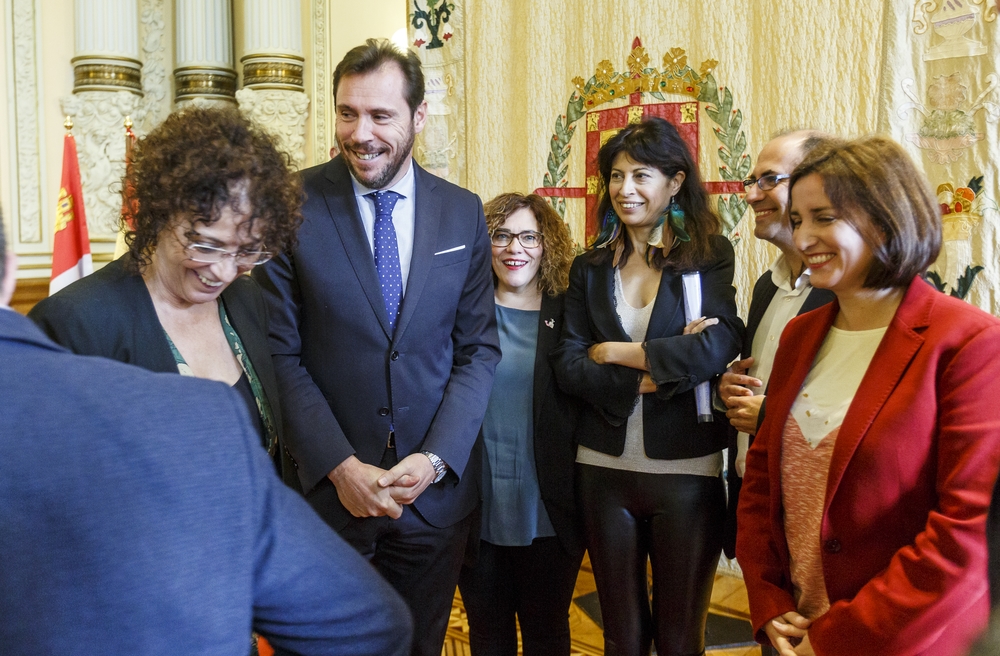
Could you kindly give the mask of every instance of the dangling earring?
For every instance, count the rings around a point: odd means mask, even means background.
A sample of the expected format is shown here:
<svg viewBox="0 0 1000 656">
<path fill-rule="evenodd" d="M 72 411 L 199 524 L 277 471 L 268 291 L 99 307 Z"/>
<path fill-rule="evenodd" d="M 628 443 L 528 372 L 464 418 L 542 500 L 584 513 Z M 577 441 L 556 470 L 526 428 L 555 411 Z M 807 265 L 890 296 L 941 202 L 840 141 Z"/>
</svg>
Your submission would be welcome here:
<svg viewBox="0 0 1000 656">
<path fill-rule="evenodd" d="M 609 208 L 603 218 L 600 228 L 599 233 L 594 242 L 594 248 L 605 248 L 612 244 L 619 236 L 621 232 L 621 222 L 613 208 Z"/>
<path fill-rule="evenodd" d="M 614 247 L 614 252 L 612 266 L 617 267 L 624 250 L 624 240 L 622 237 L 622 229 L 620 219 L 615 212 L 613 207 L 609 207 L 603 218 L 600 232 L 594 242 L 594 248 L 601 248 Z"/>
<path fill-rule="evenodd" d="M 682 242 L 690 242 L 690 237 L 685 229 L 685 215 L 683 210 L 675 199 L 677 197 L 672 197 L 667 209 L 669 216 L 669 223 L 676 238 Z"/>
</svg>

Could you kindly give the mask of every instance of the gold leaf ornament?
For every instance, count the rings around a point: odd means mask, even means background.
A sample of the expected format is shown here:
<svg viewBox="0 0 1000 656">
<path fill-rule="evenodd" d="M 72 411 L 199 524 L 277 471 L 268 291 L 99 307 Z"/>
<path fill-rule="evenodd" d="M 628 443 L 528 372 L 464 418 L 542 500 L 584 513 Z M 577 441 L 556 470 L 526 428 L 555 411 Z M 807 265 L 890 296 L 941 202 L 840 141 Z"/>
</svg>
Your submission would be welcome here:
<svg viewBox="0 0 1000 656">
<path fill-rule="evenodd" d="M 595 76 L 598 82 L 608 83 L 615 72 L 613 64 L 608 60 L 604 59 L 598 64 L 596 69 Z"/>
<path fill-rule="evenodd" d="M 680 48 L 672 48 L 664 55 L 663 64 L 664 68 L 668 70 L 678 71 L 687 65 L 687 57 L 685 51 Z"/>
<path fill-rule="evenodd" d="M 640 76 L 648 66 L 650 61 L 650 57 L 646 52 L 645 48 L 639 46 L 634 49 L 628 58 L 628 64 L 630 76 Z"/>
<path fill-rule="evenodd" d="M 702 77 L 703 77 L 713 72 L 718 65 L 719 61 L 712 59 L 708 59 L 701 64 L 699 71 Z"/>
</svg>

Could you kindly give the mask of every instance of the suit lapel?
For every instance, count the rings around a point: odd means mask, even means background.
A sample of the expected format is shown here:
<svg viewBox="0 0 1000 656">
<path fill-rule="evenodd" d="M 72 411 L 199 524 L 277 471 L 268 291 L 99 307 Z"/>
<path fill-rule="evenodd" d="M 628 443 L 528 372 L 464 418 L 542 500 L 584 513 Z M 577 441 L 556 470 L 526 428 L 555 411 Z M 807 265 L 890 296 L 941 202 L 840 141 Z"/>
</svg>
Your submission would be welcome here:
<svg viewBox="0 0 1000 656">
<path fill-rule="evenodd" d="M 918 277 L 912 283 L 878 347 L 867 369 L 838 433 L 829 471 L 824 512 L 826 511 L 856 449 L 925 340 L 915 329 L 927 326 L 935 292 Z"/>
<path fill-rule="evenodd" d="M 548 355 L 558 342 L 561 333 L 563 316 L 563 303 L 562 296 L 552 297 L 547 294 L 543 294 L 539 317 L 537 341 L 534 368 L 533 391 L 533 403 L 534 427 L 539 425 L 543 402 L 549 386 L 552 382 L 552 371 L 548 361 Z"/>
<path fill-rule="evenodd" d="M 337 157 L 328 164 L 324 172 L 328 184 L 323 190 L 323 195 L 334 226 L 339 235 L 345 251 L 362 288 L 387 337 L 391 340 L 388 318 L 373 255 L 360 215 L 355 198 L 354 190 L 349 173 L 341 158 Z"/>
<path fill-rule="evenodd" d="M 414 237 L 413 248 L 406 288 L 401 305 L 394 342 L 398 342 L 404 333 L 414 313 L 426 284 L 434 255 L 434 250 L 438 243 L 438 235 L 441 222 L 441 200 L 435 192 L 436 184 L 434 178 L 417 165 L 412 159 L 411 164 L 414 168 Z"/>
<path fill-rule="evenodd" d="M 667 330 L 675 321 L 675 317 L 678 312 L 682 312 L 683 290 L 682 276 L 663 272 L 647 328 L 645 338 L 652 336 L 663 336 L 668 334 Z M 687 323 L 682 315 L 683 326 Z"/>
<path fill-rule="evenodd" d="M 227 315 L 243 346 L 271 407 L 276 429 L 280 436 L 282 429 L 281 422 L 280 407 L 275 401 L 278 397 L 270 351 L 266 339 L 266 334 L 260 325 L 260 318 L 252 315 L 258 311 L 251 307 L 249 294 L 244 290 L 239 290 L 235 285 L 231 285 L 220 295 Z"/>
<path fill-rule="evenodd" d="M 749 357 L 754 337 L 759 325 L 777 290 L 777 286 L 773 282 L 770 269 L 763 273 L 754 288 L 754 293 L 747 319 L 747 326 L 744 352 L 741 357 Z"/>
<path fill-rule="evenodd" d="M 591 316 L 601 333 L 607 337 L 607 341 L 632 341 L 622 327 L 615 306 L 615 282 L 614 269 L 610 262 L 612 258 L 608 257 L 607 261 L 594 268 L 592 282 L 594 289 L 589 298 L 593 303 L 593 310 Z"/>
</svg>

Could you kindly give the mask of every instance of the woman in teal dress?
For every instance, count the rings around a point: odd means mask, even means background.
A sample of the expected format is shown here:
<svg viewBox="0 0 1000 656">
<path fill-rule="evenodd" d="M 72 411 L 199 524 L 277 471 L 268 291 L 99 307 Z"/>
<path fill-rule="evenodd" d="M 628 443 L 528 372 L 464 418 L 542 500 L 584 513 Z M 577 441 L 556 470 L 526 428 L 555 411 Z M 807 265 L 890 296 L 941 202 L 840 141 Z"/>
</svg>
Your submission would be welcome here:
<svg viewBox="0 0 1000 656">
<path fill-rule="evenodd" d="M 563 299 L 574 249 L 567 227 L 548 203 L 539 196 L 506 193 L 486 203 L 484 210 L 491 239 L 497 321 L 503 358 L 497 368 L 483 427 L 484 455 L 482 524 L 476 564 L 463 568 L 459 586 L 468 615 L 471 648 L 473 656 L 514 656 L 518 653 L 516 621 L 520 624 L 524 656 L 568 656 L 570 649 L 568 611 L 583 552 L 574 491 L 575 426 L 578 413 L 576 402 L 558 389 L 547 357 L 559 340 L 562 325 Z"/>
</svg>

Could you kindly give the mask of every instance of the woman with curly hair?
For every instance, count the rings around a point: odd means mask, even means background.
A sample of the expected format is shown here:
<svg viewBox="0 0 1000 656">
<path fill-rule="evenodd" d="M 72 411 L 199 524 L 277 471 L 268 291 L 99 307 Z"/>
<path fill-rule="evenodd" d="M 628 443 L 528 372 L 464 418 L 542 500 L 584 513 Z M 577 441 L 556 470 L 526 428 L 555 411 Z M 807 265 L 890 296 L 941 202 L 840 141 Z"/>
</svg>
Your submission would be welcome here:
<svg viewBox="0 0 1000 656">
<path fill-rule="evenodd" d="M 577 519 L 574 489 L 575 428 L 578 411 L 574 400 L 558 390 L 548 358 L 559 338 L 563 317 L 563 302 L 574 246 L 566 225 L 552 207 L 540 196 L 504 193 L 485 204 L 484 210 L 491 239 L 497 321 L 503 358 L 498 366 L 482 429 L 484 446 L 482 523 L 476 564 L 462 569 L 459 586 L 468 615 L 471 647 L 473 655 L 517 656 L 516 620 L 520 623 L 524 656 L 568 656 L 570 649 L 568 612 L 583 550 Z"/>
<path fill-rule="evenodd" d="M 246 402 L 261 439 L 287 484 L 297 486 L 294 465 L 282 448 L 280 408 L 268 344 L 265 307 L 257 285 L 245 273 L 292 243 L 300 220 L 301 191 L 298 179 L 272 138 L 234 109 L 194 109 L 174 113 L 137 144 L 124 187 L 127 205 L 133 209 L 134 229 L 127 234 L 128 254 L 39 303 L 28 315 L 56 342 L 79 354 L 104 356 L 158 372 L 170 372 L 222 381 L 237 390 Z"/>
<path fill-rule="evenodd" d="M 694 159 L 676 129 L 664 119 L 650 118 L 621 130 L 601 147 L 597 161 L 603 184 L 598 209 L 602 229 L 591 249 L 574 260 L 567 293 L 563 337 L 552 358 L 561 388 L 586 402 L 578 429 L 577 478 L 586 537 L 604 623 L 605 655 L 646 656 L 654 639 L 659 656 L 704 654 L 704 633 L 715 570 L 722 546 L 726 502 L 721 475 L 728 421 L 712 410 L 705 383 L 721 373 L 739 353 L 743 330 L 735 305 L 733 247 L 719 232 L 719 220 L 711 211 Z M 647 561 L 652 567 L 652 605 L 648 592 Z"/>
</svg>

